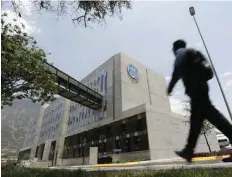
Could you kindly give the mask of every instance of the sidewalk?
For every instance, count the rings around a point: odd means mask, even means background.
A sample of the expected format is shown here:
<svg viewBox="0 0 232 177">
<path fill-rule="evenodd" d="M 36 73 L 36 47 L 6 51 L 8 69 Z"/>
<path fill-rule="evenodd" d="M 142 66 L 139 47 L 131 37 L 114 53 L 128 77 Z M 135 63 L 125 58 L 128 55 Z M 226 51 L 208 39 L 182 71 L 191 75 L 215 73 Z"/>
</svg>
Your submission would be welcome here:
<svg viewBox="0 0 232 177">
<path fill-rule="evenodd" d="M 182 163 L 186 163 L 186 161 L 181 158 L 173 158 L 171 159 L 150 160 L 148 161 L 128 162 L 124 163 L 106 164 L 101 164 L 87 165 L 69 166 L 49 167 L 52 169 L 64 169 L 70 168 L 68 169 L 87 168 L 104 167 L 124 167 L 129 166 L 154 165 L 158 165 L 173 164 L 177 163 L 181 164 Z M 193 158 L 193 162 L 213 161 L 219 161 L 223 159 L 224 158 L 229 157 L 229 155 L 225 156 L 219 156 L 201 157 L 197 157 Z"/>
</svg>

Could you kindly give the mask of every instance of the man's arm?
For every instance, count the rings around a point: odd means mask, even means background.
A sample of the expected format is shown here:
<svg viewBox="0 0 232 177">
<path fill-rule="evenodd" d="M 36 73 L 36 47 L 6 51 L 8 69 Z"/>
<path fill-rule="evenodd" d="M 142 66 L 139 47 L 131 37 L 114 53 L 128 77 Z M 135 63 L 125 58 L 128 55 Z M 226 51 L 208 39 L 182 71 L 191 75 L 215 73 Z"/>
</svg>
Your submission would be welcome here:
<svg viewBox="0 0 232 177">
<path fill-rule="evenodd" d="M 171 93 L 174 87 L 180 78 L 178 71 L 178 68 L 175 64 L 174 69 L 172 75 L 171 81 L 170 81 L 167 92 L 168 92 L 168 95 Z"/>
<path fill-rule="evenodd" d="M 172 77 L 167 90 L 168 96 L 171 93 L 174 87 L 180 78 L 181 78 L 182 74 L 183 63 L 184 61 L 185 55 L 187 51 L 186 49 L 181 49 L 178 53 L 175 60 L 174 69 L 172 75 Z"/>
</svg>

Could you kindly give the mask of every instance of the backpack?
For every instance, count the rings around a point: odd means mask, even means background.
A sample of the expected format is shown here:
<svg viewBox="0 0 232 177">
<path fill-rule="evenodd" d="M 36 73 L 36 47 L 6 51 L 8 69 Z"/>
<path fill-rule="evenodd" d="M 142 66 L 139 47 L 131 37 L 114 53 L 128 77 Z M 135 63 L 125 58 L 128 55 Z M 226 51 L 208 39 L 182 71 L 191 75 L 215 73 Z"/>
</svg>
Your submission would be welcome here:
<svg viewBox="0 0 232 177">
<path fill-rule="evenodd" d="M 201 52 L 193 49 L 187 49 L 186 58 L 185 69 L 185 74 L 183 75 L 186 75 L 188 79 L 192 79 L 195 81 L 204 81 L 206 82 L 212 79 L 214 75 L 213 72 L 212 68 L 209 62 Z"/>
</svg>

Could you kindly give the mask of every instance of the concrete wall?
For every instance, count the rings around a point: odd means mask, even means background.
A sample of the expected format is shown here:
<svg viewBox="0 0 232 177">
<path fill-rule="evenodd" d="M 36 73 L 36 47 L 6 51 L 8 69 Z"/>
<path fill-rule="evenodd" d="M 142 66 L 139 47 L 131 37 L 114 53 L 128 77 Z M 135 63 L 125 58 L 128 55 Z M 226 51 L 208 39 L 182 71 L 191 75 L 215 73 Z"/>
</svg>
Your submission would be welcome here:
<svg viewBox="0 0 232 177">
<path fill-rule="evenodd" d="M 113 163 L 131 162 L 139 161 L 150 160 L 150 152 L 148 151 L 139 151 L 135 152 L 131 152 L 125 153 L 115 154 L 111 155 L 112 157 Z"/>
<path fill-rule="evenodd" d="M 38 144 L 40 132 L 43 119 L 45 109 L 49 106 L 47 105 L 45 105 L 41 107 L 40 112 L 38 119 L 36 130 L 36 134 L 33 142 L 32 147 L 30 154 L 30 158 L 32 159 L 35 158 L 36 149 Z"/>
<path fill-rule="evenodd" d="M 61 165 L 61 162 L 63 157 L 64 141 L 67 129 L 68 124 L 69 110 L 70 102 L 71 101 L 67 100 L 66 99 L 64 107 L 64 111 L 62 121 L 60 127 L 59 135 L 56 142 L 55 154 L 54 156 L 56 163 L 55 165 Z"/>
<path fill-rule="evenodd" d="M 123 54 L 121 54 L 121 87 L 122 107 L 122 111 L 124 111 L 142 104 L 147 104 L 152 105 L 154 109 L 159 109 L 167 111 L 171 111 L 170 104 L 167 96 L 165 92 L 166 88 L 165 78 L 153 72 L 148 68 L 140 63 Z M 133 64 L 137 69 L 139 74 L 139 78 L 140 79 L 136 80 L 130 77 L 128 73 L 127 68 L 129 64 Z"/>
<path fill-rule="evenodd" d="M 188 134 L 189 128 L 189 124 L 185 122 L 185 119 L 180 116 L 174 116 L 174 115 L 164 111 L 156 110 L 155 110 L 151 107 L 147 106 L 147 123 L 149 143 L 150 151 L 151 155 L 151 159 L 162 159 L 173 158 L 177 157 L 174 152 L 176 150 L 182 150 L 182 148 L 184 148 Z M 215 133 L 210 134 L 212 135 L 208 135 L 212 151 L 219 150 L 219 148 Z M 196 150 L 196 152 L 208 152 L 208 150 L 207 146 L 203 137 L 200 137 Z"/>
<path fill-rule="evenodd" d="M 124 153 L 116 154 L 107 154 L 112 157 L 112 159 L 113 163 L 117 163 L 137 161 L 150 160 L 150 152 L 148 151 L 139 151 L 135 152 Z M 83 161 L 85 165 L 89 164 L 89 157 L 85 157 L 85 159 L 81 158 L 75 158 L 63 159 L 62 161 L 62 165 L 65 166 L 79 165 L 83 165 Z"/>
<path fill-rule="evenodd" d="M 37 162 L 33 162 L 27 167 L 32 168 L 47 168 L 52 166 L 52 161 L 35 161 Z"/>
<path fill-rule="evenodd" d="M 80 157 L 82 158 L 77 158 L 63 159 L 62 162 L 62 166 L 66 166 L 77 165 L 87 165 L 89 161 L 89 157 L 84 157 L 86 158 Z"/>
</svg>

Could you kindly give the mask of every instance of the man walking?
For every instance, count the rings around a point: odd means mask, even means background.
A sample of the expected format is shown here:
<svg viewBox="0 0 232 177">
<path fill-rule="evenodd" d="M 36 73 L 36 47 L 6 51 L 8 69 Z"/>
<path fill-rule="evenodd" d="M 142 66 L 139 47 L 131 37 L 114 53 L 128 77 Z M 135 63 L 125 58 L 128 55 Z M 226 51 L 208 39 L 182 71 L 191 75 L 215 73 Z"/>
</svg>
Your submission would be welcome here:
<svg viewBox="0 0 232 177">
<path fill-rule="evenodd" d="M 191 102 L 191 106 L 190 129 L 188 139 L 185 148 L 181 151 L 176 151 L 177 155 L 185 159 L 189 162 L 191 162 L 196 144 L 202 128 L 203 122 L 206 119 L 218 129 L 226 136 L 227 136 L 232 144 L 232 126 L 228 120 L 213 106 L 209 97 L 209 89 L 207 81 L 213 78 L 213 72 L 208 62 L 202 53 L 193 49 L 186 48 L 186 42 L 182 40 L 178 40 L 173 43 L 173 51 L 176 58 L 175 60 L 173 74 L 167 90 L 167 94 L 170 95 L 175 85 L 181 78 L 185 87 L 185 92 L 190 98 Z M 223 161 L 232 161 L 232 155 L 229 157 Z"/>
</svg>

